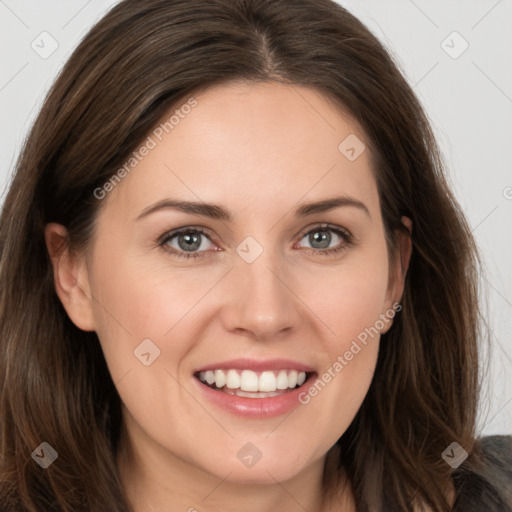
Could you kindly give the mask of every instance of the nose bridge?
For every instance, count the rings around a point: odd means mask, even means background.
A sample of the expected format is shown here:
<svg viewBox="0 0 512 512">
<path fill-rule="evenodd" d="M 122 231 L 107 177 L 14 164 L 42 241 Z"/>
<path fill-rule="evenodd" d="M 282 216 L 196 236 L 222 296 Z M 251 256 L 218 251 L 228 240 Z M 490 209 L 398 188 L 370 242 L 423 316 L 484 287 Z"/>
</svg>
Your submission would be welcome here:
<svg viewBox="0 0 512 512">
<path fill-rule="evenodd" d="M 259 338 L 276 334 L 283 330 L 293 326 L 298 317 L 294 297 L 290 290 L 283 264 L 279 259 L 278 251 L 272 249 L 268 237 L 265 242 L 260 243 L 253 237 L 247 237 L 236 249 L 238 256 L 235 260 L 235 267 L 233 276 L 235 289 L 228 302 L 227 309 L 228 327 L 242 329 L 250 331 Z"/>
</svg>

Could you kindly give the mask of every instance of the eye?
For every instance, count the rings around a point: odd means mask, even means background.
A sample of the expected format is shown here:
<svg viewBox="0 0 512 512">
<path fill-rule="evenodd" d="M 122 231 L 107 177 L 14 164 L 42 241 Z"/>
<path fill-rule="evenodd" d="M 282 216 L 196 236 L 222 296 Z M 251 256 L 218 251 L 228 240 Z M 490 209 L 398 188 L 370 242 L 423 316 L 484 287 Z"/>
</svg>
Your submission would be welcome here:
<svg viewBox="0 0 512 512">
<path fill-rule="evenodd" d="M 200 228 L 185 227 L 171 232 L 164 235 L 159 243 L 159 245 L 178 257 L 190 258 L 191 257 L 203 257 L 205 252 L 210 249 L 213 244 L 203 230 Z"/>
<path fill-rule="evenodd" d="M 162 236 L 158 243 L 162 247 L 174 256 L 185 258 L 196 258 L 206 256 L 209 251 L 214 250 L 221 250 L 216 247 L 202 228 L 188 226 L 167 233 Z M 316 226 L 303 234 L 300 240 L 305 240 L 310 245 L 304 249 L 311 253 L 325 256 L 334 254 L 346 249 L 353 244 L 353 239 L 351 234 L 345 229 L 338 226 L 332 226 L 328 224 L 324 224 Z"/>
<path fill-rule="evenodd" d="M 322 224 L 311 229 L 302 236 L 301 240 L 305 240 L 309 245 L 310 252 L 314 254 L 329 255 L 340 251 L 349 247 L 353 241 L 351 234 L 345 229 L 337 226 L 332 226 L 328 224 Z"/>
</svg>

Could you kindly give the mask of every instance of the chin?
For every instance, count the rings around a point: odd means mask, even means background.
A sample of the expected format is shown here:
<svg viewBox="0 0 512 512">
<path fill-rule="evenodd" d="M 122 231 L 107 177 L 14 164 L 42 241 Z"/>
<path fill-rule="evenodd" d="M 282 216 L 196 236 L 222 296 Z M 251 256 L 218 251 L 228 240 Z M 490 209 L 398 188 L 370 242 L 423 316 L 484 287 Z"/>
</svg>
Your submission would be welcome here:
<svg viewBox="0 0 512 512">
<path fill-rule="evenodd" d="M 206 471 L 213 474 L 217 477 L 233 483 L 249 485 L 259 485 L 274 484 L 278 481 L 285 481 L 293 478 L 303 471 L 307 464 L 302 457 L 300 461 L 293 457 L 290 457 L 290 453 L 280 453 L 273 451 L 270 457 L 266 457 L 263 453 L 259 459 L 256 452 L 251 460 L 251 455 L 246 455 L 242 450 L 241 459 L 236 456 L 230 460 L 226 460 L 225 463 L 212 467 L 211 463 L 203 466 Z M 245 451 L 249 453 L 250 449 Z"/>
</svg>

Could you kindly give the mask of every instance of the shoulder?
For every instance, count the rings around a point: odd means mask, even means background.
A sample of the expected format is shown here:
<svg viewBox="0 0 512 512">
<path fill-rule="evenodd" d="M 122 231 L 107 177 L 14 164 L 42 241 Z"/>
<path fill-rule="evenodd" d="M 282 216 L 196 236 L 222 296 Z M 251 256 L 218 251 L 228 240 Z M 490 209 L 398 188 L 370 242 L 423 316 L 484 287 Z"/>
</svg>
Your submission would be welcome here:
<svg viewBox="0 0 512 512">
<path fill-rule="evenodd" d="M 512 436 L 496 435 L 478 439 L 466 461 L 453 472 L 453 480 L 456 492 L 456 498 L 454 510 L 458 512 L 512 512 Z"/>
</svg>

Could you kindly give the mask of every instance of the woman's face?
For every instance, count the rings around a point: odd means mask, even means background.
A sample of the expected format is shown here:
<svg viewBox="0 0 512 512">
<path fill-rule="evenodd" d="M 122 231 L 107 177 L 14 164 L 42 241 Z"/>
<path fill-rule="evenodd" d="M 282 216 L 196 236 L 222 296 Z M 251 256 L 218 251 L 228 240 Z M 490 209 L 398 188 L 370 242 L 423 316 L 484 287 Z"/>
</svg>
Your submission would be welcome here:
<svg viewBox="0 0 512 512">
<path fill-rule="evenodd" d="M 377 189 L 371 170 L 364 134 L 322 95 L 311 88 L 273 83 L 244 85 L 234 83 L 208 89 L 194 98 L 179 114 L 166 129 L 156 129 L 145 142 L 147 150 L 138 151 L 138 164 L 104 198 L 93 239 L 77 273 L 86 295 L 65 306 L 78 327 L 97 331 L 111 375 L 124 405 L 124 420 L 132 448 L 142 458 L 175 464 L 235 481 L 258 483 L 283 481 L 320 464 L 327 451 L 346 430 L 361 405 L 371 383 L 379 346 L 379 334 L 391 326 L 395 302 L 400 298 L 402 277 L 392 282 Z"/>
</svg>

